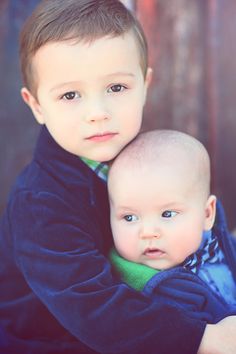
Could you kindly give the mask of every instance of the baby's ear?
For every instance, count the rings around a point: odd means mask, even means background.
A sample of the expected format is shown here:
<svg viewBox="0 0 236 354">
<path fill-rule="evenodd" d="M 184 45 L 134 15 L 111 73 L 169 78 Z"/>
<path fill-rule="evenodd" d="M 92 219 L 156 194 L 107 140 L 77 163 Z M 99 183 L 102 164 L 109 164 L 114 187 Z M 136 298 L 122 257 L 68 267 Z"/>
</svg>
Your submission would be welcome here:
<svg viewBox="0 0 236 354">
<path fill-rule="evenodd" d="M 206 203 L 205 210 L 205 217 L 204 226 L 204 230 L 210 230 L 213 226 L 215 220 L 216 210 L 216 196 L 212 195 L 210 195 Z"/>
<path fill-rule="evenodd" d="M 44 124 L 44 118 L 43 116 L 41 107 L 38 101 L 37 100 L 26 87 L 23 87 L 21 90 L 21 95 L 24 101 L 31 109 L 35 117 L 39 124 Z"/>
</svg>

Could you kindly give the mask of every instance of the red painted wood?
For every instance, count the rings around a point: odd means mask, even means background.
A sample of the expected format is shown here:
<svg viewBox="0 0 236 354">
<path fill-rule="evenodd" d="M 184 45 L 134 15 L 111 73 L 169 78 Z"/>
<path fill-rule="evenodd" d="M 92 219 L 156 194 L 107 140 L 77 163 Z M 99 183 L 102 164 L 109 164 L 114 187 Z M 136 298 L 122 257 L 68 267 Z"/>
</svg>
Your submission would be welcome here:
<svg viewBox="0 0 236 354">
<path fill-rule="evenodd" d="M 218 0 L 137 0 L 137 14 L 147 34 L 150 54 L 150 64 L 154 69 L 154 76 L 145 111 L 144 130 L 156 128 L 171 128 L 187 132 L 201 140 L 205 145 L 210 153 L 212 164 L 212 189 L 223 202 L 232 229 L 236 226 L 235 212 L 236 208 L 236 170 L 234 158 L 234 152 L 236 148 L 236 101 L 235 97 L 236 87 L 236 43 L 235 39 L 236 27 L 236 2 L 232 0 L 225 2 Z"/>
</svg>

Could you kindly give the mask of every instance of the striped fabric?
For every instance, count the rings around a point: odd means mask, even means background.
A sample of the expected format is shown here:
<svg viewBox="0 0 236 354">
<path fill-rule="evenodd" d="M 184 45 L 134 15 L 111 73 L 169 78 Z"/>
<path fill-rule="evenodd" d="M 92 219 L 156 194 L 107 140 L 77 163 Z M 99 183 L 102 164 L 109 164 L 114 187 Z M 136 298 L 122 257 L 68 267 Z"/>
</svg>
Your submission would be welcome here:
<svg viewBox="0 0 236 354">
<path fill-rule="evenodd" d="M 204 236 L 203 243 L 197 251 L 193 254 L 186 258 L 182 265 L 187 269 L 191 270 L 194 273 L 198 273 L 199 268 L 205 264 L 206 263 L 221 263 L 224 258 L 223 252 L 221 250 L 219 246 L 218 241 L 215 235 L 211 232 L 209 233 L 204 233 Z"/>
<path fill-rule="evenodd" d="M 107 181 L 107 178 L 109 166 L 107 164 L 95 161 L 82 157 L 80 157 L 82 161 L 96 173 L 98 177 L 100 177 L 102 180 Z"/>
</svg>

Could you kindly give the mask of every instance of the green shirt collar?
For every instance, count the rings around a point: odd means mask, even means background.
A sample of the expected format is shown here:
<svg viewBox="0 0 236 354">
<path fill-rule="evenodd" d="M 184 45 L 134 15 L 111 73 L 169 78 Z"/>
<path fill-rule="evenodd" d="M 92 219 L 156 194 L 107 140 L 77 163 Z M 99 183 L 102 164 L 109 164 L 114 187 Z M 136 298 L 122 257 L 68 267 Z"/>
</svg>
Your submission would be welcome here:
<svg viewBox="0 0 236 354">
<path fill-rule="evenodd" d="M 107 181 L 107 178 L 109 166 L 107 164 L 100 162 L 95 161 L 84 157 L 80 157 L 82 161 L 96 173 L 98 177 L 99 177 L 105 181 Z"/>
</svg>

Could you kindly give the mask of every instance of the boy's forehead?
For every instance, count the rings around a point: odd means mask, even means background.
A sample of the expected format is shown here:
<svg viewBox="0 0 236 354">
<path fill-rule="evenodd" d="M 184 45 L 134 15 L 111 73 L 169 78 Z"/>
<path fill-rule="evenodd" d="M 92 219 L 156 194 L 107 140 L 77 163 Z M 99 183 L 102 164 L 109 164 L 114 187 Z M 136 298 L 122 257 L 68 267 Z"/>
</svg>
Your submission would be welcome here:
<svg viewBox="0 0 236 354">
<path fill-rule="evenodd" d="M 125 49 L 130 48 L 134 49 L 134 47 L 137 47 L 135 38 L 131 30 L 122 35 L 118 36 L 111 36 L 109 35 L 93 39 L 94 40 L 81 40 L 78 38 L 69 39 L 65 39 L 60 41 L 50 41 L 43 45 L 36 51 L 35 56 L 38 53 L 50 50 L 52 51 L 59 50 L 63 50 L 67 51 L 69 46 L 72 48 L 78 45 L 82 51 L 82 49 L 87 51 L 94 50 L 99 50 L 103 51 L 105 46 L 107 50 L 110 48 L 117 51 L 122 50 L 125 46 Z"/>
<path fill-rule="evenodd" d="M 116 37 L 104 37 L 97 39 L 92 42 L 81 42 L 71 41 L 50 42 L 41 47 L 35 54 L 33 61 L 34 70 L 38 71 L 39 77 L 42 70 L 47 71 L 49 75 L 51 70 L 61 70 L 57 73 L 62 75 L 61 68 L 65 66 L 65 78 L 70 81 L 74 79 L 73 69 L 78 70 L 92 76 L 94 70 L 99 69 L 101 74 L 112 75 L 115 73 L 129 75 L 131 76 L 135 74 L 135 70 L 140 68 L 140 61 L 138 48 L 132 32 L 127 32 L 125 35 Z M 72 76 L 70 79 L 70 72 Z"/>
</svg>

